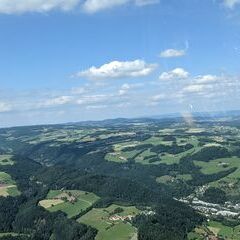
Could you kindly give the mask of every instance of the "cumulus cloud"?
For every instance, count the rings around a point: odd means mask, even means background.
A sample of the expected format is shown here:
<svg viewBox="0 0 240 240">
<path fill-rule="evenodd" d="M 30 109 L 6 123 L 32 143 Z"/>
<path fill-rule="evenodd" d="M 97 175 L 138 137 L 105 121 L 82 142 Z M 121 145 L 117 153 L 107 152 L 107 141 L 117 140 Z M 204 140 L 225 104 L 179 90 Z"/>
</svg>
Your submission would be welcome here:
<svg viewBox="0 0 240 240">
<path fill-rule="evenodd" d="M 78 6 L 81 1 L 79 0 L 0 0 L 0 13 L 9 14 L 21 13 L 32 12 L 47 12 L 53 10 L 57 10 L 68 11 L 73 9 Z"/>
<path fill-rule="evenodd" d="M 183 88 L 183 92 L 188 93 L 198 93 L 203 91 L 206 87 L 206 85 L 196 84 L 193 84 L 189 85 Z"/>
<path fill-rule="evenodd" d="M 166 50 L 165 50 L 160 53 L 160 57 L 165 58 L 170 58 L 181 57 L 185 55 L 186 55 L 186 50 L 169 49 L 168 49 Z"/>
<path fill-rule="evenodd" d="M 77 77 L 84 77 L 91 80 L 102 80 L 118 78 L 138 77 L 142 77 L 147 76 L 152 73 L 155 69 L 157 65 L 155 64 L 149 64 L 142 60 L 136 60 L 134 61 L 125 61 L 127 62 L 114 61 L 103 65 L 99 67 L 92 66 L 92 67 L 84 71 L 82 71 L 76 74 Z"/>
<path fill-rule="evenodd" d="M 232 9 L 238 4 L 240 4 L 240 0 L 224 0 L 224 5 L 229 8 Z"/>
<path fill-rule="evenodd" d="M 132 3 L 136 5 L 137 6 L 144 6 L 152 4 L 158 3 L 158 0 L 86 0 L 83 4 L 83 10 L 89 13 L 95 13 L 106 9 L 110 9 L 116 7 L 127 4 L 128 3 Z"/>
<path fill-rule="evenodd" d="M 119 92 L 118 92 L 120 96 L 126 95 L 131 89 L 139 88 L 145 85 L 142 83 L 136 83 L 132 84 L 126 83 L 124 84 L 123 84 L 119 90 Z"/>
<path fill-rule="evenodd" d="M 115 1 L 109 0 L 88 0 L 84 2 L 83 7 L 84 10 L 89 13 L 93 13 L 107 9 L 108 9 L 122 5 L 123 5 L 129 2 L 129 0 L 113 0 Z"/>
<path fill-rule="evenodd" d="M 0 13 L 7 14 L 18 14 L 30 12 L 37 12 L 42 13 L 51 11 L 56 10 L 66 11 L 70 11 L 76 8 L 82 9 L 88 13 L 95 13 L 99 11 L 116 7 L 129 3 L 133 3 L 137 6 L 143 6 L 156 3 L 159 1 L 157 0 L 84 0 L 27 0 L 0 0 Z"/>
<path fill-rule="evenodd" d="M 123 95 L 127 94 L 128 92 L 131 88 L 130 84 L 123 84 L 119 90 L 119 94 L 120 96 Z"/>
<path fill-rule="evenodd" d="M 182 68 L 177 68 L 175 69 L 174 69 L 168 72 L 164 72 L 160 75 L 159 79 L 162 80 L 171 80 L 184 79 L 188 78 L 189 74 L 187 71 Z"/>
<path fill-rule="evenodd" d="M 183 93 L 196 93 L 200 94 L 209 90 L 214 89 L 214 86 L 221 86 L 227 84 L 228 80 L 229 81 L 226 77 L 225 81 L 223 77 L 209 74 L 205 75 L 200 75 L 195 77 L 191 80 L 191 84 L 188 85 L 183 88 Z"/>
<path fill-rule="evenodd" d="M 135 0 L 135 4 L 138 6 L 144 6 L 148 5 L 155 4 L 159 3 L 159 0 Z"/>
<path fill-rule="evenodd" d="M 150 98 L 147 104 L 147 105 L 152 106 L 157 106 L 161 101 L 165 100 L 170 96 L 165 95 L 167 94 L 162 93 L 160 94 L 158 94 L 151 97 Z"/>
<path fill-rule="evenodd" d="M 208 75 L 201 75 L 196 77 L 195 79 L 196 83 L 201 84 L 205 84 L 212 83 L 216 82 L 219 78 L 219 77 L 215 75 L 210 75 L 210 74 Z"/>
<path fill-rule="evenodd" d="M 152 106 L 156 106 L 160 104 L 162 102 L 168 99 L 168 98 L 172 98 L 171 97 L 169 94 L 165 93 L 160 93 L 155 95 L 154 95 L 150 97 L 147 103 L 147 105 Z"/>
<path fill-rule="evenodd" d="M 4 102 L 0 102 L 0 113 L 11 111 L 12 109 L 10 104 Z"/>
</svg>

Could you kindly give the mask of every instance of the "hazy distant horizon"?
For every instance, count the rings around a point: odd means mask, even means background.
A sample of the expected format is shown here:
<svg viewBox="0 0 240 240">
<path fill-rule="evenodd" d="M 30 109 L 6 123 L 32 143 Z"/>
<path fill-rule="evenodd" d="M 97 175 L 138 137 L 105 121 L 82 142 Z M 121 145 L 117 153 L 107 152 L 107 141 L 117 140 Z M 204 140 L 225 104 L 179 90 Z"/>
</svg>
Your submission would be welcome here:
<svg viewBox="0 0 240 240">
<path fill-rule="evenodd" d="M 49 126 L 53 125 L 78 124 L 90 122 L 95 122 L 112 121 L 120 119 L 132 120 L 149 119 L 163 119 L 161 120 L 168 119 L 172 119 L 182 117 L 182 118 L 186 117 L 190 117 L 192 116 L 194 121 L 194 117 L 207 117 L 205 118 L 211 117 L 215 117 L 217 114 L 217 117 L 227 117 L 226 114 L 231 113 L 228 117 L 234 116 L 240 116 L 240 109 L 238 110 L 234 109 L 234 110 L 221 111 L 203 112 L 186 112 L 182 113 L 178 112 L 161 114 L 153 115 L 138 116 L 132 117 L 121 117 L 121 116 L 113 118 L 92 119 L 80 120 L 73 121 L 57 122 L 40 122 L 36 124 L 11 125 L 1 126 L 0 124 L 0 129 L 8 128 L 21 127 L 29 127 L 34 126 L 49 125 Z"/>
</svg>

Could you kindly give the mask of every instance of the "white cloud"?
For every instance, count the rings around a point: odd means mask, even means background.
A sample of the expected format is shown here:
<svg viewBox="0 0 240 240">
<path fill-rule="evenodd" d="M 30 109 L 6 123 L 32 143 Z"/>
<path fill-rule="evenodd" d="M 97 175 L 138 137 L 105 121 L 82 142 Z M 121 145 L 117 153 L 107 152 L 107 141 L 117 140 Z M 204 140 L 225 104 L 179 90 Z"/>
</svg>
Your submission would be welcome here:
<svg viewBox="0 0 240 240">
<path fill-rule="evenodd" d="M 30 12 L 47 12 L 49 11 L 59 9 L 57 10 L 67 11 L 71 10 L 78 6 L 81 1 L 82 0 L 0 0 L 0 13 L 9 14 L 23 13 Z"/>
<path fill-rule="evenodd" d="M 88 13 L 95 13 L 104 10 L 109 9 L 127 4 L 128 3 L 132 3 L 136 5 L 137 6 L 144 6 L 157 3 L 160 1 L 156 0 L 86 0 L 83 4 L 83 9 Z"/>
<path fill-rule="evenodd" d="M 159 0 L 135 0 L 135 4 L 138 6 L 144 6 L 148 5 L 155 4 L 159 3 Z"/>
<path fill-rule="evenodd" d="M 170 80 L 185 79 L 189 76 L 189 73 L 185 70 L 182 68 L 177 68 L 175 69 L 174 69 L 168 72 L 164 72 L 160 75 L 159 79 L 162 80 Z"/>
<path fill-rule="evenodd" d="M 216 82 L 219 78 L 218 76 L 214 75 L 199 75 L 201 76 L 197 76 L 196 79 L 195 77 L 196 83 L 201 84 L 207 84 Z"/>
<path fill-rule="evenodd" d="M 37 12 L 42 13 L 51 11 L 56 10 L 66 11 L 70 11 L 76 8 L 81 8 L 85 11 L 89 13 L 93 13 L 104 10 L 120 6 L 128 3 L 132 3 L 138 6 L 143 6 L 156 3 L 159 1 L 157 0 L 84 0 L 29 0 L 0 0 L 0 13 L 7 14 L 18 14 L 30 12 Z"/>
<path fill-rule="evenodd" d="M 89 13 L 93 13 L 107 9 L 108 9 L 119 6 L 123 5 L 129 2 L 129 0 L 96 0 L 87 0 L 83 5 L 84 12 L 85 11 Z"/>
<path fill-rule="evenodd" d="M 84 71 L 82 71 L 76 74 L 77 77 L 84 77 L 88 79 L 95 80 L 103 80 L 117 78 L 139 77 L 147 76 L 153 72 L 157 65 L 155 64 L 149 64 L 142 60 L 136 60 L 134 61 L 125 61 L 127 62 L 114 61 L 103 65 L 98 68 L 94 66 Z"/>
<path fill-rule="evenodd" d="M 155 106 L 159 105 L 162 100 L 166 100 L 169 96 L 165 95 L 167 94 L 162 93 L 160 94 L 158 94 L 151 97 L 150 98 L 147 104 L 149 106 Z"/>
<path fill-rule="evenodd" d="M 143 87 L 145 85 L 142 83 L 136 83 L 132 84 L 127 83 L 123 84 L 119 90 L 119 94 L 120 96 L 125 95 L 132 89 Z"/>
<path fill-rule="evenodd" d="M 186 55 L 186 51 L 184 50 L 170 49 L 166 49 L 168 50 L 165 50 L 160 53 L 160 57 L 164 58 L 168 58 L 181 57 L 185 55 Z"/>
<path fill-rule="evenodd" d="M 183 92 L 188 93 L 198 93 L 203 91 L 206 87 L 206 85 L 196 84 L 192 84 L 190 85 L 189 85 L 185 87 L 184 86 Z"/>
<path fill-rule="evenodd" d="M 119 95 L 124 95 L 128 93 L 128 92 L 131 88 L 132 87 L 128 84 L 123 84 L 119 90 Z"/>
<path fill-rule="evenodd" d="M 51 98 L 53 99 L 48 99 L 44 102 L 39 105 L 43 106 L 47 106 L 45 107 L 54 106 L 63 105 L 71 102 L 72 101 L 72 97 L 70 96 L 59 96 L 61 97 Z"/>
<path fill-rule="evenodd" d="M 90 110 L 99 109 L 103 109 L 109 107 L 106 105 L 90 105 L 85 107 L 87 108 L 85 109 Z"/>
<path fill-rule="evenodd" d="M 11 104 L 8 104 L 4 102 L 0 102 L 0 113 L 11 111 L 12 109 L 10 105 Z"/>
<path fill-rule="evenodd" d="M 229 8 L 232 9 L 238 4 L 240 4 L 240 0 L 224 0 L 224 5 Z"/>
<path fill-rule="evenodd" d="M 154 96 L 150 99 L 153 101 L 158 101 L 166 98 L 166 94 L 159 94 Z"/>
<path fill-rule="evenodd" d="M 74 87 L 76 88 L 72 88 L 71 93 L 74 94 L 79 95 L 83 94 L 87 92 L 86 88 L 82 87 Z"/>
<path fill-rule="evenodd" d="M 80 98 L 75 102 L 80 105 L 96 104 L 100 103 L 105 102 L 111 97 L 110 95 L 102 94 L 99 94 L 95 95 L 87 95 Z"/>
<path fill-rule="evenodd" d="M 216 91 L 217 89 L 218 88 L 224 85 L 226 87 L 228 86 L 226 85 L 229 80 L 219 76 L 213 75 L 207 74 L 209 75 L 201 75 L 197 76 L 192 79 L 192 83 L 187 86 L 186 85 L 183 89 L 183 93 L 195 93 L 200 94 L 210 92 L 208 91 L 212 90 Z M 222 81 L 219 81 L 220 80 Z M 227 83 L 226 81 L 227 80 Z"/>
</svg>

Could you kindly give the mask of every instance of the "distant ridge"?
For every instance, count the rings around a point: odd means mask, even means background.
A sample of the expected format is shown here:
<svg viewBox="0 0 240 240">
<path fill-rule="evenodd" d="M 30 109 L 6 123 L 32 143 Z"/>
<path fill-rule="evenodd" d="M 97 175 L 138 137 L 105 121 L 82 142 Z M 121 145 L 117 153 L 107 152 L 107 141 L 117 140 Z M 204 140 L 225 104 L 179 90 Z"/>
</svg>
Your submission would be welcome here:
<svg viewBox="0 0 240 240">
<path fill-rule="evenodd" d="M 53 126 L 64 125 L 68 126 L 72 125 L 91 126 L 106 126 L 110 125 L 115 126 L 113 125 L 132 124 L 143 123 L 147 121 L 149 122 L 153 122 L 166 121 L 166 120 L 176 122 L 182 121 L 184 118 L 184 114 L 189 115 L 200 120 L 209 119 L 219 118 L 236 117 L 240 117 L 240 110 L 232 110 L 228 111 L 224 111 L 204 112 L 197 112 L 173 113 L 158 115 L 147 116 L 143 116 L 132 118 L 118 118 L 99 120 L 90 120 L 73 122 L 61 123 L 45 124 L 31 125 L 19 126 L 5 127 L 5 129 L 12 128 L 36 126 Z M 0 127 L 0 129 L 2 128 L 4 127 Z"/>
</svg>

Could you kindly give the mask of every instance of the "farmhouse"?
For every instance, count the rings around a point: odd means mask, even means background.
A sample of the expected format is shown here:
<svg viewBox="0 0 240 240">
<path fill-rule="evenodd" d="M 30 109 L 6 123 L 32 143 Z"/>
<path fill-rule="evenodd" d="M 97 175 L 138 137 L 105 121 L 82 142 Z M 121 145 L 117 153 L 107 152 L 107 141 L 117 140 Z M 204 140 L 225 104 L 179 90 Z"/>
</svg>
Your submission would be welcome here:
<svg viewBox="0 0 240 240">
<path fill-rule="evenodd" d="M 113 215 L 115 216 L 111 216 L 109 219 L 109 220 L 114 221 L 120 221 L 118 220 L 122 221 L 129 220 L 133 220 L 131 219 L 135 216 L 129 215 L 125 216 Z"/>
</svg>

